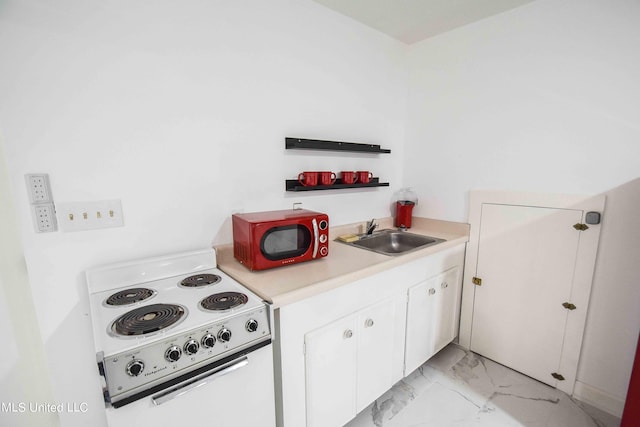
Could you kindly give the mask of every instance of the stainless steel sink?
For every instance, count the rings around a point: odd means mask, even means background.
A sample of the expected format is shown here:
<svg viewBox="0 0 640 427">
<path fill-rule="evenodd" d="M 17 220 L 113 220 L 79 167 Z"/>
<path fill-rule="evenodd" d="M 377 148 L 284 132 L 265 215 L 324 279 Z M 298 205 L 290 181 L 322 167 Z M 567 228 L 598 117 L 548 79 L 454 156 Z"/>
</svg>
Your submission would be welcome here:
<svg viewBox="0 0 640 427">
<path fill-rule="evenodd" d="M 429 236 L 416 234 L 404 231 L 388 230 L 382 230 L 369 235 L 361 235 L 359 240 L 347 243 L 343 243 L 390 256 L 396 256 L 437 244 L 446 240 Z"/>
</svg>

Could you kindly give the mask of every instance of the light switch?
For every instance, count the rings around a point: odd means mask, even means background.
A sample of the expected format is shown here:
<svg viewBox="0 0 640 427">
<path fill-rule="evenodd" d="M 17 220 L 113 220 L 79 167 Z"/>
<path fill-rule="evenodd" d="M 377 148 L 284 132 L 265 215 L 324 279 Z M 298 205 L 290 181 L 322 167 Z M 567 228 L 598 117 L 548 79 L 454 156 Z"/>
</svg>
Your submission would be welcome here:
<svg viewBox="0 0 640 427">
<path fill-rule="evenodd" d="M 104 228 L 119 227 L 124 225 L 122 208 L 120 200 L 104 200 L 102 201 L 76 202 L 58 203 L 56 211 L 58 218 L 58 224 L 62 231 L 68 232 L 75 231 L 81 231 Z"/>
</svg>

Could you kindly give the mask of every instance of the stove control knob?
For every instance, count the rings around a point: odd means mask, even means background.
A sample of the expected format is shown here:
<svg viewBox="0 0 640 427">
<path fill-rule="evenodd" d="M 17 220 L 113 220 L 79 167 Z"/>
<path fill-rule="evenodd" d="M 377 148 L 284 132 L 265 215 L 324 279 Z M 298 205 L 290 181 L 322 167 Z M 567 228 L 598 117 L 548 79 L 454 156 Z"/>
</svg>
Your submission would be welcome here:
<svg viewBox="0 0 640 427">
<path fill-rule="evenodd" d="M 225 328 L 222 328 L 218 333 L 217 338 L 218 336 L 218 341 L 223 342 L 227 342 L 230 340 L 232 333 L 231 335 L 231 331 Z"/>
<path fill-rule="evenodd" d="M 249 319 L 246 324 L 245 326 L 247 331 L 250 332 L 255 332 L 258 328 L 258 322 L 254 319 Z"/>
<path fill-rule="evenodd" d="M 197 353 L 199 349 L 199 344 L 196 340 L 192 339 L 191 338 L 184 346 L 184 350 L 188 355 L 192 355 Z"/>
<path fill-rule="evenodd" d="M 211 348 L 215 345 L 216 340 L 215 336 L 209 333 L 204 336 L 201 340 L 202 346 L 205 348 Z"/>
<path fill-rule="evenodd" d="M 167 349 L 165 353 L 165 359 L 170 362 L 175 362 L 179 360 L 182 354 L 182 350 L 177 345 L 173 345 Z"/>
<path fill-rule="evenodd" d="M 126 367 L 126 371 L 128 375 L 134 377 L 139 375 L 143 372 L 144 368 L 144 364 L 141 360 L 133 359 Z"/>
</svg>

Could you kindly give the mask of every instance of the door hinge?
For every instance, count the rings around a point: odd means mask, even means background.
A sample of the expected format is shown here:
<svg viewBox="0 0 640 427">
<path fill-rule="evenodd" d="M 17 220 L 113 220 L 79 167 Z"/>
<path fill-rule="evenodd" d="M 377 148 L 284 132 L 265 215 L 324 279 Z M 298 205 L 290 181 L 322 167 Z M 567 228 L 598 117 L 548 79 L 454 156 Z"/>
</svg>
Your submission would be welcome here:
<svg viewBox="0 0 640 427">
<path fill-rule="evenodd" d="M 473 277 L 472 279 L 472 283 L 475 285 L 480 286 L 482 285 L 482 279 L 478 277 Z"/>
<path fill-rule="evenodd" d="M 569 310 L 575 310 L 577 308 L 574 304 L 566 302 L 562 304 L 563 307 Z"/>
<path fill-rule="evenodd" d="M 566 379 L 560 374 L 556 373 L 552 373 L 551 376 L 555 379 L 560 381 L 564 381 Z"/>
<path fill-rule="evenodd" d="M 589 227 L 585 224 L 581 223 L 577 223 L 574 225 L 573 226 L 576 230 L 583 231 L 587 230 Z"/>
</svg>

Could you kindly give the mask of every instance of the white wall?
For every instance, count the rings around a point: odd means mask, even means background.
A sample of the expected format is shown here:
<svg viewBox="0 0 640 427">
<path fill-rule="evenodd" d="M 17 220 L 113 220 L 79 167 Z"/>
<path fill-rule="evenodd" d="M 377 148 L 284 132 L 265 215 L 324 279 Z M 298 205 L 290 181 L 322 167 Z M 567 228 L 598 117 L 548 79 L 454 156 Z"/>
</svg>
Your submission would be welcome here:
<svg viewBox="0 0 640 427">
<path fill-rule="evenodd" d="M 0 4 L 0 128 L 38 317 L 56 402 L 88 403 L 87 414 L 61 413 L 62 426 L 104 426 L 83 271 L 98 264 L 208 246 L 215 242 L 231 242 L 230 215 L 235 210 L 251 211 L 289 208 L 297 200 L 308 208 L 328 212 L 334 225 L 389 215 L 390 196 L 400 185 L 405 106 L 405 46 L 308 0 L 188 1 L 81 1 L 8 0 Z M 37 172 L 49 173 L 55 202 L 121 198 L 126 227 L 78 233 L 35 234 L 32 227 L 23 174 Z M 389 188 L 307 194 L 285 194 L 283 181 L 306 169 L 339 171 L 344 168 L 370 170 L 393 185 Z M 284 151 L 285 136 L 377 143 L 392 150 L 391 155 L 355 155 Z"/>
<path fill-rule="evenodd" d="M 0 304 L 0 336 L 2 344 L 2 363 L 0 363 L 0 404 L 4 405 L 0 411 L 0 426 L 27 427 L 37 425 L 56 426 L 58 421 L 56 412 L 40 411 L 33 403 L 53 401 L 44 351 L 37 321 L 17 224 L 14 206 L 10 193 L 10 189 L 3 150 L 0 145 L 0 237 Z"/>
<path fill-rule="evenodd" d="M 640 208 L 638 176 L 640 169 L 640 79 L 640 2 L 633 0 L 539 0 L 522 7 L 427 40 L 411 47 L 409 54 L 409 91 L 404 183 L 415 187 L 420 200 L 416 210 L 419 215 L 466 222 L 468 211 L 468 191 L 473 188 L 520 190 L 539 192 L 588 194 L 606 193 L 609 197 L 602 228 L 601 243 L 592 293 L 578 379 L 595 396 L 599 407 L 619 413 L 626 393 L 640 322 L 640 290 L 637 285 L 640 269 L 637 261 L 640 238 L 637 228 L 620 227 L 631 224 Z"/>
</svg>

